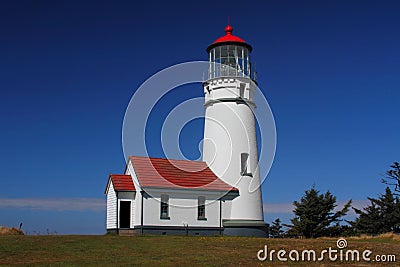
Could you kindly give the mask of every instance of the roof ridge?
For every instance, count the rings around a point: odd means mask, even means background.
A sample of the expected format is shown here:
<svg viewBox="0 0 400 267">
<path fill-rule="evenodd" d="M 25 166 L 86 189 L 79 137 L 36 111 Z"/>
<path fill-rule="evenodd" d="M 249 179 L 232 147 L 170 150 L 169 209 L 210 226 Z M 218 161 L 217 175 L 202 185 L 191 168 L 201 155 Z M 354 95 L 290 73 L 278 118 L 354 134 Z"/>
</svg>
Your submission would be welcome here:
<svg viewBox="0 0 400 267">
<path fill-rule="evenodd" d="M 191 162 L 206 163 L 205 161 L 192 160 L 178 159 L 163 158 L 159 157 L 154 157 L 138 156 L 129 156 L 129 158 L 136 157 L 136 158 L 151 159 L 161 159 L 171 161 L 178 161 L 187 162 Z"/>
</svg>

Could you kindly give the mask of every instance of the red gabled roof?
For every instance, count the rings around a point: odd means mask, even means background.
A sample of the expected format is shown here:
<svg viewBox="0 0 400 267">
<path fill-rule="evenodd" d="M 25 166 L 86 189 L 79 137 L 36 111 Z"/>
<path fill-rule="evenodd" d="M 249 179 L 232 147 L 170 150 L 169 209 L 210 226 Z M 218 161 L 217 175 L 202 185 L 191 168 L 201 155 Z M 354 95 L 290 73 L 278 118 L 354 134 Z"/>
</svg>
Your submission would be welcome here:
<svg viewBox="0 0 400 267">
<path fill-rule="evenodd" d="M 154 158 L 131 156 L 129 159 L 132 163 L 139 182 L 142 188 L 150 187 L 153 188 L 163 188 L 186 189 L 195 189 L 217 191 L 234 191 L 238 192 L 238 189 L 227 184 L 217 177 L 210 169 L 205 162 L 182 160 L 175 160 L 160 158 Z"/>
<path fill-rule="evenodd" d="M 107 184 L 106 193 L 107 191 L 109 186 L 110 180 L 112 183 L 115 191 L 136 191 L 136 189 L 133 183 L 132 177 L 130 175 L 114 174 L 110 174 L 109 179 Z"/>
</svg>

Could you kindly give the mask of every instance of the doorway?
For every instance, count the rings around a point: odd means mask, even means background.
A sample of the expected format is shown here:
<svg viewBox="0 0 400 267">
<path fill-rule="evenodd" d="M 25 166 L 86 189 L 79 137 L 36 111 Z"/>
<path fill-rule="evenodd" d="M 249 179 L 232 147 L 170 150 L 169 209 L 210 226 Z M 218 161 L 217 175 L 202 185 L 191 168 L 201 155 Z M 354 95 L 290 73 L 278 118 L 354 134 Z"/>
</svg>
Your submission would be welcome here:
<svg viewBox="0 0 400 267">
<path fill-rule="evenodd" d="M 120 228 L 130 228 L 131 214 L 131 201 L 120 201 L 120 212 L 119 216 L 120 220 Z"/>
</svg>

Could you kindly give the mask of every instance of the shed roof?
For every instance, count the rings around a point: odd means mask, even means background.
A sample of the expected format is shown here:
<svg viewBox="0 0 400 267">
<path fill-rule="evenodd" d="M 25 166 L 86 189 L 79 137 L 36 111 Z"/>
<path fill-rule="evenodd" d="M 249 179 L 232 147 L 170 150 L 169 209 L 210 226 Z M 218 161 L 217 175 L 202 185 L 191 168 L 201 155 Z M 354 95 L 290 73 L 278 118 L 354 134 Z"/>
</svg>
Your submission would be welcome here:
<svg viewBox="0 0 400 267">
<path fill-rule="evenodd" d="M 112 182 L 114 190 L 117 191 L 136 191 L 136 189 L 133 183 L 132 177 L 130 175 L 116 174 L 110 174 L 109 177 L 105 193 L 107 193 L 107 191 L 109 187 L 110 182 Z"/>
</svg>

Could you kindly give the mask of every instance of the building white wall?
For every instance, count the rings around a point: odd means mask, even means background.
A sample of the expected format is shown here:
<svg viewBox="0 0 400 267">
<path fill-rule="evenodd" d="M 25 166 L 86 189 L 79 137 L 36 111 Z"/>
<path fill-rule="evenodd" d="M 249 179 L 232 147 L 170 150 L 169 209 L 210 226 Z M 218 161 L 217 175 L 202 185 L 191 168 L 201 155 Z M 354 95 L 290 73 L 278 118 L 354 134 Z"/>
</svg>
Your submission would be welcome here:
<svg viewBox="0 0 400 267">
<path fill-rule="evenodd" d="M 224 220 L 231 219 L 231 213 L 232 205 L 232 201 L 223 201 L 222 204 L 222 219 Z"/>
<path fill-rule="evenodd" d="M 207 102 L 210 100 L 218 100 L 222 98 L 236 98 L 240 97 L 249 101 L 254 101 L 255 87 L 250 83 L 248 78 L 238 77 L 230 77 L 228 78 L 216 78 L 208 81 L 204 86 L 205 102 Z"/>
<path fill-rule="evenodd" d="M 217 176 L 227 183 L 238 188 L 240 196 L 233 200 L 231 206 L 230 214 L 223 214 L 229 219 L 263 220 L 261 192 L 260 188 L 254 191 L 254 185 L 260 185 L 259 171 L 257 167 L 258 161 L 258 155 L 256 133 L 256 124 L 251 103 L 247 105 L 236 101 L 224 102 L 213 102 L 213 100 L 220 100 L 237 98 L 241 95 L 244 100 L 253 101 L 254 89 L 250 79 L 242 78 L 234 78 L 224 79 L 219 78 L 208 81 L 204 86 L 206 94 L 205 105 L 206 105 L 205 124 L 203 147 L 203 159 Z M 241 175 L 241 153 L 249 153 L 249 159 L 248 173 L 253 175 Z M 252 182 L 252 188 L 249 187 Z"/>
<path fill-rule="evenodd" d="M 117 228 L 117 210 L 116 212 L 117 206 L 117 202 L 116 193 L 113 186 L 112 182 L 110 182 L 106 198 L 107 198 L 106 205 L 106 229 L 113 229 Z"/>
<path fill-rule="evenodd" d="M 135 172 L 131 161 L 128 161 L 127 166 L 125 173 L 125 175 L 131 175 L 134 185 L 136 189 L 135 202 L 135 211 L 132 217 L 132 223 L 131 227 L 138 226 L 142 225 L 141 224 L 141 210 L 142 194 L 140 185 Z"/>
<path fill-rule="evenodd" d="M 148 191 L 150 197 L 144 199 L 144 225 L 161 226 L 182 226 L 187 225 L 190 227 L 196 226 L 211 227 L 220 227 L 219 202 L 217 199 L 219 195 L 214 194 L 204 191 L 198 191 L 180 190 L 182 192 L 177 192 L 178 190 L 163 190 L 161 191 Z M 161 203 L 161 194 L 165 194 L 169 196 L 169 219 L 160 219 Z M 205 213 L 207 220 L 198 220 L 198 197 L 203 195 L 206 199 L 205 204 Z"/>
</svg>

